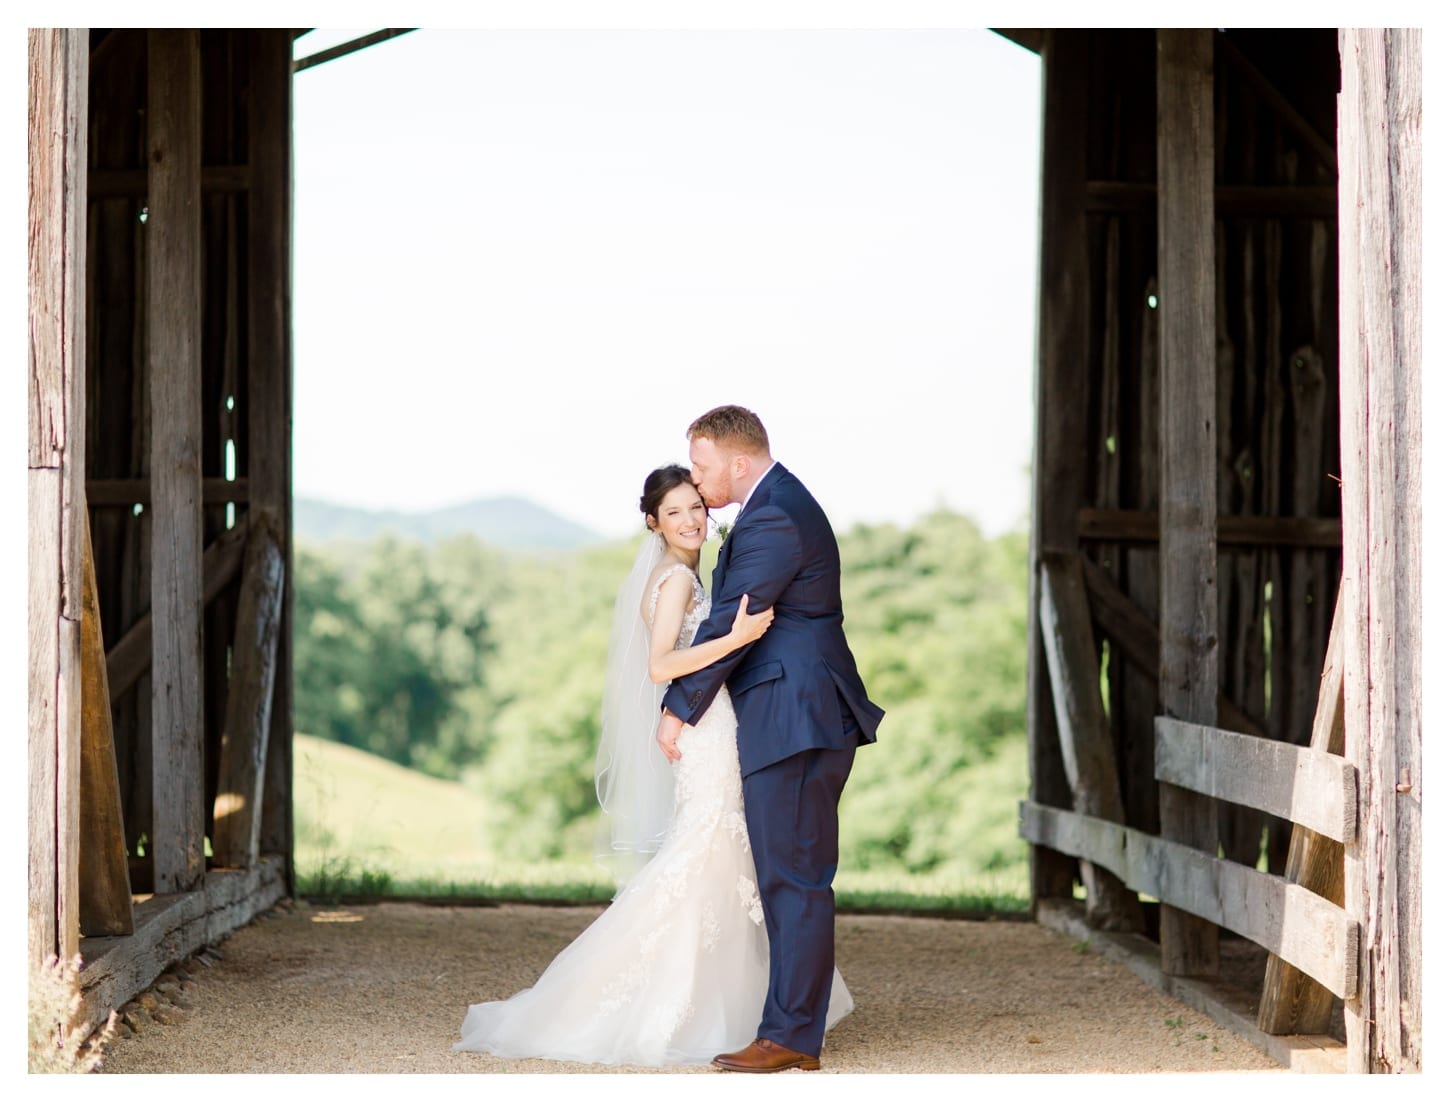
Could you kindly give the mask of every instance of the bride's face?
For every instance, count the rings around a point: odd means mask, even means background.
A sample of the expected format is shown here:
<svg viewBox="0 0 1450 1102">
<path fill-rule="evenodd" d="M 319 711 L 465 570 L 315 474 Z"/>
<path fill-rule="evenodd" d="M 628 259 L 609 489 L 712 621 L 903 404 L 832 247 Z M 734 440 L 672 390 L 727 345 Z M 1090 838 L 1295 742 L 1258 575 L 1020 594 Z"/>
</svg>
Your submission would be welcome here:
<svg viewBox="0 0 1450 1102">
<path fill-rule="evenodd" d="M 699 551 L 705 539 L 707 512 L 703 499 L 693 485 L 682 483 L 667 493 L 661 501 L 656 519 L 658 529 L 663 535 L 667 544 L 678 550 L 693 553 Z"/>
</svg>

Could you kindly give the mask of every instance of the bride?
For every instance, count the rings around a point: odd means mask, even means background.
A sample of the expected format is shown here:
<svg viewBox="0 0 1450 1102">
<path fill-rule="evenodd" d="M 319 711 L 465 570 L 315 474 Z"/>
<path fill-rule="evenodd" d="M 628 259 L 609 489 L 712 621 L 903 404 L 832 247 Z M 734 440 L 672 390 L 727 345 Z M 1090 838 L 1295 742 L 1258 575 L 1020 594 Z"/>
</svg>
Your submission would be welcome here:
<svg viewBox="0 0 1450 1102">
<path fill-rule="evenodd" d="M 759 638 L 771 624 L 772 609 L 751 616 L 743 598 L 730 635 L 694 647 L 689 644 L 710 607 L 697 571 L 708 510 L 685 467 L 670 464 L 647 477 L 640 505 L 649 532 L 616 602 L 606 674 L 602 740 L 596 765 L 596 785 L 603 812 L 596 850 L 621 882 L 612 904 L 549 965 L 533 986 L 504 1001 L 470 1005 L 454 1050 L 616 1065 L 662 1066 L 708 1064 L 716 1054 L 741 1048 L 754 1040 L 768 985 L 768 946 L 744 816 L 734 711 L 723 688 L 698 724 L 679 735 L 680 761 L 670 764 L 653 739 L 665 682 L 697 670 Z M 830 995 L 828 1029 L 854 1007 L 838 971 Z"/>
</svg>

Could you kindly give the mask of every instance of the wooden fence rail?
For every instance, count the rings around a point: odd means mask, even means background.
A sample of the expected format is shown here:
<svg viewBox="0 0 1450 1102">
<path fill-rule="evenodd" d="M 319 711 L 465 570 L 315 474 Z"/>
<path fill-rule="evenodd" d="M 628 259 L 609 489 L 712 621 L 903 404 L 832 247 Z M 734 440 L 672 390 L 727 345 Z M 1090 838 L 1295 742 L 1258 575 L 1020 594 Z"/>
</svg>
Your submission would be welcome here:
<svg viewBox="0 0 1450 1102">
<path fill-rule="evenodd" d="M 1306 827 L 1338 842 L 1354 840 L 1357 815 L 1357 781 L 1355 768 L 1341 756 L 1277 741 L 1159 717 L 1155 721 L 1155 778 L 1207 795 L 1264 811 Z"/>
<path fill-rule="evenodd" d="M 1358 955 L 1360 928 L 1342 909 L 1309 890 L 1277 877 L 1210 855 L 1187 844 L 1170 841 L 1127 826 L 1024 800 L 1020 806 L 1020 833 L 1026 841 L 1090 862 L 1110 871 L 1132 889 L 1246 937 L 1272 952 L 1341 997 L 1353 997 L 1358 987 Z"/>
</svg>

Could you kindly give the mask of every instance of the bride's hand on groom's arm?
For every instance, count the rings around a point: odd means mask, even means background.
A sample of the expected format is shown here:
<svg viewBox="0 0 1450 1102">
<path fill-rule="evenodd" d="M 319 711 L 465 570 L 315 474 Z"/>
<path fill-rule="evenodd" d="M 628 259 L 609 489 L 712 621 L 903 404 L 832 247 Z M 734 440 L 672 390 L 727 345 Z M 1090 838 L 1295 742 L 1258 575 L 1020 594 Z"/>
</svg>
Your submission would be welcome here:
<svg viewBox="0 0 1450 1102">
<path fill-rule="evenodd" d="M 672 762 L 680 760 L 681 755 L 676 745 L 676 741 L 683 726 L 683 720 L 666 709 L 662 713 L 657 729 L 656 741 L 668 759 Z"/>
<path fill-rule="evenodd" d="M 731 634 L 736 646 L 741 646 L 759 639 L 770 625 L 774 617 L 773 608 L 768 607 L 758 613 L 753 614 L 748 611 L 749 594 L 742 596 L 732 625 Z"/>
</svg>

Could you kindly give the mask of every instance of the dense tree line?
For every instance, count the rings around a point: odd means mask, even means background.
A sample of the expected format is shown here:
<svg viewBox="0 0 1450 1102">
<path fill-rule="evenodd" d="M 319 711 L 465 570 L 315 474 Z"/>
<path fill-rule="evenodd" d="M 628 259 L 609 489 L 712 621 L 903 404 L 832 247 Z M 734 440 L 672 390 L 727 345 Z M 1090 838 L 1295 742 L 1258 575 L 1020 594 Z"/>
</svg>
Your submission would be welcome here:
<svg viewBox="0 0 1450 1102">
<path fill-rule="evenodd" d="M 543 556 L 508 555 L 466 536 L 429 547 L 386 537 L 364 544 L 299 546 L 296 558 L 296 705 L 298 729 L 355 746 L 433 775 L 461 780 L 480 795 L 494 851 L 531 860 L 587 852 L 595 820 L 593 770 L 609 624 L 615 593 L 635 554 L 632 541 Z M 861 751 L 843 805 L 842 860 L 847 867 L 947 872 L 967 861 L 977 869 L 1021 861 L 1012 809 L 1027 787 L 1021 767 L 1025 696 L 1026 540 L 1019 532 L 989 540 L 966 518 L 941 511 L 904 530 L 893 525 L 859 526 L 841 534 L 846 629 L 871 696 L 887 710 L 878 746 Z M 967 777 L 992 777 L 990 798 Z M 710 543 L 701 570 L 707 581 L 716 545 Z"/>
</svg>

